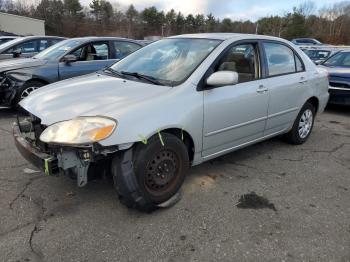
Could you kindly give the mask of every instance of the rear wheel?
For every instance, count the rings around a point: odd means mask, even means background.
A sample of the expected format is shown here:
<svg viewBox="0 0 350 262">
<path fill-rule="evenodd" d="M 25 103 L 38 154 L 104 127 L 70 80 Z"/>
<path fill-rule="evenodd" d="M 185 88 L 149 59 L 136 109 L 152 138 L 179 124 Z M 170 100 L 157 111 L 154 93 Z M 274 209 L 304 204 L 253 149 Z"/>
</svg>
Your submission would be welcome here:
<svg viewBox="0 0 350 262">
<path fill-rule="evenodd" d="M 294 144 L 303 144 L 307 140 L 311 133 L 313 128 L 315 116 L 315 108 L 310 102 L 306 102 L 299 113 L 294 123 L 292 128 L 285 136 L 286 140 L 291 143 Z"/>
<path fill-rule="evenodd" d="M 183 183 L 189 164 L 189 158 L 187 149 L 183 142 L 172 134 L 162 133 L 163 146 L 158 135 L 151 138 L 146 145 L 142 144 L 137 144 L 134 150 L 132 158 L 133 162 L 132 169 L 132 174 L 135 178 L 134 181 L 138 196 L 134 198 L 135 192 L 130 185 L 132 182 L 121 181 L 122 174 L 113 171 L 113 175 L 117 190 L 123 203 L 129 207 L 135 207 L 141 210 L 150 211 L 157 208 L 157 206 L 171 199 L 178 191 Z M 119 168 L 120 172 L 127 172 L 124 168 Z"/>
</svg>

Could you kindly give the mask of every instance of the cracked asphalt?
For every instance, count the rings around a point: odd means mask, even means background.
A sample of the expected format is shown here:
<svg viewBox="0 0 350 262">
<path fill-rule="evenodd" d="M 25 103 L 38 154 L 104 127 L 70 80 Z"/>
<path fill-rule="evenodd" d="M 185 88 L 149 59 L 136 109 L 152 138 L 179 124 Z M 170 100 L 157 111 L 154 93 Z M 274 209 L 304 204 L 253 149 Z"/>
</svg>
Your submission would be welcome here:
<svg viewBox="0 0 350 262">
<path fill-rule="evenodd" d="M 31 173 L 35 168 L 25 161 L 16 150 L 12 140 L 11 125 L 15 118 L 15 111 L 0 108 L 0 261 L 350 261 L 350 108 L 333 108 L 318 116 L 313 133 L 306 144 L 299 146 L 291 146 L 276 138 L 224 156 L 191 169 L 182 189 L 182 199 L 173 207 L 147 214 L 125 208 L 118 200 L 111 180 L 98 180 L 81 189 L 77 188 L 74 181 L 66 177 L 47 177 L 40 173 Z M 271 208 L 239 208 L 239 201 L 243 195 L 253 192 L 267 200 Z"/>
</svg>

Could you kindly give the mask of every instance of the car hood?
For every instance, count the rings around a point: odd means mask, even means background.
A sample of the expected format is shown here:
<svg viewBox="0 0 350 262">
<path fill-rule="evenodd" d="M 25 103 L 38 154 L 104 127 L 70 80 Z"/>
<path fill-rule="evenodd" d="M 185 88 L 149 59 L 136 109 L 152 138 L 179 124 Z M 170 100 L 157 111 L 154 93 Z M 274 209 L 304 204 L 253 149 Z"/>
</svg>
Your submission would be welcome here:
<svg viewBox="0 0 350 262">
<path fill-rule="evenodd" d="M 350 78 L 350 68 L 342 67 L 334 67 L 322 66 L 322 65 L 319 67 L 326 69 L 331 77 L 337 77 Z"/>
<path fill-rule="evenodd" d="M 123 79 L 102 74 L 95 73 L 90 75 L 75 78 L 55 83 L 41 88 L 34 92 L 28 97 L 20 102 L 20 106 L 35 116 L 40 118 L 43 125 L 49 125 L 57 122 L 71 119 L 80 116 L 92 116 L 101 115 L 111 117 L 116 117 L 122 110 L 128 110 L 133 104 L 143 102 L 168 91 L 172 87 L 152 85 L 140 82 Z"/>
<path fill-rule="evenodd" d="M 38 59 L 30 58 L 20 58 L 18 59 L 14 59 L 4 60 L 0 62 L 0 72 L 4 72 L 12 70 L 26 68 L 30 67 L 34 67 L 43 65 L 47 63 L 47 61 Z"/>
</svg>

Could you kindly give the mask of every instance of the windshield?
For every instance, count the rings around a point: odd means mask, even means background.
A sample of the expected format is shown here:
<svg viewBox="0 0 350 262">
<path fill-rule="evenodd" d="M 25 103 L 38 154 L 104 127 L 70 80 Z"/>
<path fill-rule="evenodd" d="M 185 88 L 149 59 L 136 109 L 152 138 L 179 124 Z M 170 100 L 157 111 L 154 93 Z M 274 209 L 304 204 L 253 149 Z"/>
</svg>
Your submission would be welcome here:
<svg viewBox="0 0 350 262">
<path fill-rule="evenodd" d="M 138 74 L 151 77 L 167 85 L 175 86 L 181 83 L 187 79 L 200 64 L 221 42 L 220 40 L 200 39 L 185 39 L 187 38 L 177 39 L 167 39 L 158 41 L 143 48 L 130 55 L 110 67 L 115 71 L 120 72 L 138 73 Z"/>
<path fill-rule="evenodd" d="M 81 41 L 72 39 L 68 39 L 70 40 L 65 40 L 58 43 L 46 49 L 35 56 L 33 57 L 36 59 L 50 60 L 54 60 L 58 59 L 67 52 L 71 50 L 77 46 L 81 43 Z"/>
<path fill-rule="evenodd" d="M 322 50 L 305 50 L 305 53 L 312 59 L 316 60 L 320 59 L 322 59 L 320 60 L 325 59 L 329 56 L 331 52 L 330 51 Z"/>
<path fill-rule="evenodd" d="M 323 63 L 323 65 L 328 66 L 333 66 L 346 67 L 350 67 L 350 52 L 340 52 L 331 57 Z"/>
</svg>

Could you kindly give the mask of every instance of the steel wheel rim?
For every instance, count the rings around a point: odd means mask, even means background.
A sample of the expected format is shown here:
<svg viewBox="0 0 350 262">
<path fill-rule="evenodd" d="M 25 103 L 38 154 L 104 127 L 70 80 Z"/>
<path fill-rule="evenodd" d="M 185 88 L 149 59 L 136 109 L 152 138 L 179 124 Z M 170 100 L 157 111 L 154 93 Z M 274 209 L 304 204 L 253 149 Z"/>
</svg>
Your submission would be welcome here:
<svg viewBox="0 0 350 262">
<path fill-rule="evenodd" d="M 148 192 L 158 195 L 166 192 L 176 184 L 177 177 L 179 169 L 179 160 L 175 153 L 169 149 L 165 149 L 158 152 L 154 155 L 153 159 L 148 162 L 146 170 L 145 185 Z"/>
<path fill-rule="evenodd" d="M 38 89 L 38 87 L 32 86 L 33 87 L 28 87 L 22 91 L 21 96 L 20 95 L 21 100 L 29 96 L 30 94 L 31 93 L 37 89 Z"/>
<path fill-rule="evenodd" d="M 305 138 L 309 135 L 312 128 L 313 122 L 313 114 L 311 110 L 310 109 L 306 109 L 301 116 L 299 123 L 298 130 L 300 138 L 304 139 Z"/>
</svg>

